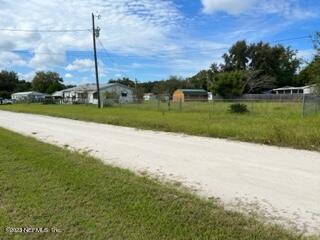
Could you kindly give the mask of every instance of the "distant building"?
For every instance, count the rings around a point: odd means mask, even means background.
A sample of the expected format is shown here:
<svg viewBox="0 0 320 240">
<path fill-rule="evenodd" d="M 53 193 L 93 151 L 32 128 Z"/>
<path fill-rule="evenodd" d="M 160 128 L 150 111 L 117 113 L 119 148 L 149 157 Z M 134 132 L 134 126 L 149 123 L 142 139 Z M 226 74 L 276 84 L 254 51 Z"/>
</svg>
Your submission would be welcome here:
<svg viewBox="0 0 320 240">
<path fill-rule="evenodd" d="M 280 95 L 287 94 L 285 95 L 301 94 L 305 94 L 303 95 L 309 94 L 313 94 L 315 91 L 316 86 L 314 85 L 310 85 L 308 86 L 298 87 L 294 87 L 288 86 L 275 89 L 274 88 L 271 92 L 274 94 L 278 94 Z"/>
<path fill-rule="evenodd" d="M 156 95 L 152 93 L 145 93 L 143 97 L 145 101 L 148 101 L 156 99 Z"/>
<path fill-rule="evenodd" d="M 195 100 L 200 101 L 198 100 L 208 101 L 208 93 L 206 90 L 200 89 L 177 89 L 173 94 L 172 98 L 174 102 L 178 102 L 182 101 L 182 102 L 186 101 L 190 101 Z"/>
<path fill-rule="evenodd" d="M 54 97 L 57 98 L 61 97 L 64 103 L 81 103 L 98 104 L 98 97 L 96 84 L 84 84 L 71 88 L 60 91 L 53 94 Z M 132 89 L 122 84 L 118 83 L 111 83 L 109 84 L 100 84 L 100 89 L 101 99 L 104 100 L 108 97 L 106 97 L 107 94 L 112 98 L 120 103 L 133 102 L 133 93 Z"/>
<path fill-rule="evenodd" d="M 43 100 L 49 94 L 46 94 L 38 92 L 32 91 L 28 91 L 30 92 L 21 92 L 13 93 L 11 96 L 12 100 L 19 101 L 25 101 L 38 102 Z"/>
</svg>

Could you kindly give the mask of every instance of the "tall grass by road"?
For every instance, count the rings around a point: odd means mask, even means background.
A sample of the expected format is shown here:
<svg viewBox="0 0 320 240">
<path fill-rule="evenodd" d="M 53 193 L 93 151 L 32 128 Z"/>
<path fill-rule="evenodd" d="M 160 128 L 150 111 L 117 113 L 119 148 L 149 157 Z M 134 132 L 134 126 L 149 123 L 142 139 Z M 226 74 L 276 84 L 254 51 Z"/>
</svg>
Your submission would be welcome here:
<svg viewBox="0 0 320 240">
<path fill-rule="evenodd" d="M 204 136 L 223 138 L 281 146 L 320 151 L 320 114 L 311 115 L 304 118 L 301 117 L 301 105 L 297 103 L 248 103 L 250 113 L 243 114 L 233 114 L 227 111 L 229 104 L 223 103 L 208 104 L 194 103 L 188 103 L 181 112 L 172 106 L 170 111 L 163 105 L 160 106 L 160 111 L 158 111 L 156 106 L 150 104 L 128 105 L 109 107 L 103 109 L 99 109 L 95 106 L 89 105 L 52 105 L 30 104 L 17 104 L 0 106 L 0 110 L 6 110 L 20 112 L 40 114 L 103 123 L 133 127 L 138 128 L 183 133 Z M 212 108 L 212 112 L 207 110 Z"/>
<path fill-rule="evenodd" d="M 25 137 L 0 128 L 0 239 L 66 239 L 70 240 L 93 239 L 201 239 L 229 240 L 256 239 L 262 240 L 273 239 L 289 240 L 303 239 L 303 237 L 283 229 L 279 226 L 263 224 L 254 218 L 245 216 L 239 213 L 224 210 L 212 200 L 204 200 L 192 195 L 161 184 L 144 176 L 138 176 L 128 171 L 105 165 L 99 160 L 50 145 L 39 142 L 32 138 Z M 5 231 L 9 229 L 26 227 L 35 228 L 48 228 L 48 233 L 9 233 Z"/>
</svg>

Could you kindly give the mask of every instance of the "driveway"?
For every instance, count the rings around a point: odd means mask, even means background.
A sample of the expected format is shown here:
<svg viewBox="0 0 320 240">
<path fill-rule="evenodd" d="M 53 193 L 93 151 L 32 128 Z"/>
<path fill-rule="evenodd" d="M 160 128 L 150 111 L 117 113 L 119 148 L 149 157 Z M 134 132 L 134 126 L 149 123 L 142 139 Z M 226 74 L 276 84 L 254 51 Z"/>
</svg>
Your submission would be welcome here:
<svg viewBox="0 0 320 240">
<path fill-rule="evenodd" d="M 320 234 L 320 153 L 314 152 L 217 139 L 169 133 L 140 130 L 129 128 L 37 115 L 0 111 L 0 126 L 25 135 L 34 137 L 42 141 L 61 146 L 69 146 L 69 148 L 87 152 L 107 163 L 138 172 L 145 172 L 153 176 L 161 177 L 165 180 L 175 181 L 194 190 L 199 195 L 218 198 L 227 208 L 247 212 L 254 210 L 261 215 L 276 222 L 296 225 L 299 229 L 303 229 L 310 233 Z"/>
</svg>

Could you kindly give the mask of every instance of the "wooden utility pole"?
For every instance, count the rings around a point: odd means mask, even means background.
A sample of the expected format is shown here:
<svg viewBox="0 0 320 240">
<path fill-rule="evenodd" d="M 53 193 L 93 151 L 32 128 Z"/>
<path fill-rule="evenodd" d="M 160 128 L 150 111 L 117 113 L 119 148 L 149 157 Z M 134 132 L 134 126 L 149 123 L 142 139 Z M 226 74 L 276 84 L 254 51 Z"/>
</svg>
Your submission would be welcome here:
<svg viewBox="0 0 320 240">
<path fill-rule="evenodd" d="M 98 103 L 98 108 L 101 108 L 101 104 L 100 91 L 99 82 L 98 65 L 97 59 L 96 44 L 96 39 L 98 32 L 97 34 L 97 29 L 95 27 L 95 16 L 92 12 L 92 25 L 93 43 L 94 55 L 95 69 L 96 83 L 97 87 Z"/>
</svg>

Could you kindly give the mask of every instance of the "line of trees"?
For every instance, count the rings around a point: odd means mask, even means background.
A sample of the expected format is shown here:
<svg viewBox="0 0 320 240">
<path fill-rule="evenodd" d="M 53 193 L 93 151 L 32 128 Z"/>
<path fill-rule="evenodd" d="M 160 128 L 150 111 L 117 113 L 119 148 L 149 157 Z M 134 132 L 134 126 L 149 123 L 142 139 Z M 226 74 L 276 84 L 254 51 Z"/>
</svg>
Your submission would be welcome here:
<svg viewBox="0 0 320 240">
<path fill-rule="evenodd" d="M 235 43 L 223 56 L 223 63 L 219 65 L 214 62 L 208 70 L 202 70 L 193 76 L 185 79 L 175 76 L 170 76 L 167 80 L 139 83 L 135 80 L 130 80 L 129 78 L 115 79 L 110 79 L 110 83 L 118 82 L 128 86 L 134 89 L 134 93 L 138 98 L 142 98 L 144 93 L 149 92 L 159 95 L 167 94 L 170 95 L 177 89 L 182 88 L 199 88 L 207 90 L 220 95 L 226 98 L 236 97 L 246 93 L 262 93 L 277 87 L 290 86 L 302 86 L 315 83 L 320 83 L 320 33 L 317 33 L 313 40 L 314 46 L 316 53 L 312 61 L 301 70 L 302 60 L 298 58 L 297 51 L 279 44 L 274 46 L 267 43 L 261 42 L 250 44 L 243 40 Z M 8 99 L 13 92 L 33 90 L 49 94 L 72 86 L 65 86 L 62 78 L 58 73 L 49 71 L 46 72 L 42 71 L 36 73 L 31 83 L 23 80 L 20 80 L 15 72 L 0 71 L 0 97 Z"/>
<path fill-rule="evenodd" d="M 306 64 L 302 71 L 301 68 L 303 61 L 297 57 L 297 50 L 293 50 L 289 47 L 286 48 L 279 44 L 275 46 L 270 46 L 270 44 L 261 42 L 249 45 L 244 41 L 239 41 L 232 46 L 227 53 L 222 56 L 224 61 L 221 65 L 215 64 L 211 65 L 210 69 L 201 71 L 194 76 L 188 79 L 195 87 L 202 88 L 213 92 L 227 98 L 236 97 L 246 93 L 262 93 L 277 87 L 292 86 L 304 86 L 310 84 L 316 84 L 320 85 L 320 33 L 317 33 L 313 40 L 314 46 L 316 50 L 316 54 L 311 62 Z"/>
<path fill-rule="evenodd" d="M 34 76 L 32 81 L 30 82 L 23 80 L 19 80 L 18 74 L 12 71 L 8 71 L 2 70 L 0 73 L 0 98 L 11 98 L 11 94 L 15 92 L 32 91 L 36 91 L 51 94 L 57 91 L 67 88 L 72 86 L 67 86 L 63 84 L 63 80 L 58 73 L 50 71 L 42 71 L 36 72 L 35 76 Z"/>
<path fill-rule="evenodd" d="M 6 71 L 4 70 L 0 72 L 0 98 L 3 98 L 10 99 L 13 92 L 28 91 L 32 88 L 31 83 L 24 80 L 19 80 L 17 73 L 16 73 L 12 71 Z"/>
<path fill-rule="evenodd" d="M 267 43 L 261 42 L 249 44 L 245 41 L 237 41 L 223 56 L 223 63 L 219 65 L 214 62 L 208 70 L 202 70 L 193 76 L 185 79 L 175 76 L 170 76 L 167 80 L 138 83 L 127 78 L 112 80 L 109 82 L 118 82 L 135 88 L 139 87 L 144 92 L 151 92 L 158 95 L 165 94 L 171 95 L 176 89 L 183 88 L 198 88 L 207 90 L 220 95 L 226 98 L 236 97 L 246 93 L 261 93 L 266 92 L 274 88 L 288 86 L 302 86 L 315 83 L 320 83 L 320 33 L 317 33 L 314 39 L 314 43 L 317 53 L 312 61 L 301 70 L 303 62 L 297 55 L 297 51 L 280 44 L 273 46 Z"/>
</svg>

